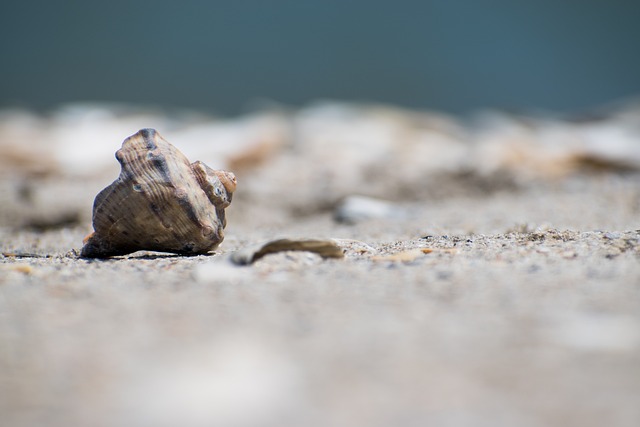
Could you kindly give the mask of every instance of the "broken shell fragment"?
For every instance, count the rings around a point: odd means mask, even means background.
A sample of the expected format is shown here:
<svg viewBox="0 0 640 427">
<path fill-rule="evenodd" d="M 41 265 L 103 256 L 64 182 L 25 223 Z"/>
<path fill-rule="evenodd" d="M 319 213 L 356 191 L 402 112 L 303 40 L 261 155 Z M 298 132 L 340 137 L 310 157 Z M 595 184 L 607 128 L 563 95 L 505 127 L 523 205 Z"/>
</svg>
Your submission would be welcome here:
<svg viewBox="0 0 640 427">
<path fill-rule="evenodd" d="M 140 250 L 146 250 L 184 254 L 202 254 L 215 249 L 224 239 L 223 229 L 226 225 L 225 209 L 231 202 L 237 179 L 231 172 L 213 170 L 200 161 L 192 163 L 177 149 L 165 140 L 154 129 L 143 129 L 124 141 L 121 149 L 116 152 L 116 158 L 121 165 L 120 177 L 96 196 L 93 208 L 93 225 L 95 232 L 86 237 L 80 256 L 91 258 L 101 258 L 127 254 Z"/>
<path fill-rule="evenodd" d="M 267 243 L 245 248 L 231 254 L 231 261 L 238 265 L 248 265 L 269 254 L 287 251 L 306 251 L 315 253 L 319 255 L 323 258 L 344 258 L 344 252 L 333 240 L 315 239 L 278 239 Z"/>
</svg>

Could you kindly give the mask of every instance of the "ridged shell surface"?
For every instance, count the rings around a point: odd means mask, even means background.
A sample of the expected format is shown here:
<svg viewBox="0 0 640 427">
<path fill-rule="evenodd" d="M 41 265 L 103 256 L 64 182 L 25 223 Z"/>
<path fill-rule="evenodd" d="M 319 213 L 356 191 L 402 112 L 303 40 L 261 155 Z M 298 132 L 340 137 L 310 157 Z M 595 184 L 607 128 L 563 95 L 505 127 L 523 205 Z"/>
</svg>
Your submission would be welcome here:
<svg viewBox="0 0 640 427">
<path fill-rule="evenodd" d="M 192 163 L 177 149 L 165 140 L 154 129 L 143 129 L 123 142 L 122 148 L 116 152 L 116 158 L 121 165 L 121 173 L 117 180 L 100 192 L 95 199 L 93 209 L 93 225 L 95 232 L 86 238 L 81 257 L 107 257 L 127 254 L 140 250 L 146 250 L 187 254 L 202 254 L 214 249 L 223 241 L 226 222 L 224 209 L 230 204 L 236 184 L 235 176 L 231 172 L 213 170 L 200 161 Z"/>
</svg>

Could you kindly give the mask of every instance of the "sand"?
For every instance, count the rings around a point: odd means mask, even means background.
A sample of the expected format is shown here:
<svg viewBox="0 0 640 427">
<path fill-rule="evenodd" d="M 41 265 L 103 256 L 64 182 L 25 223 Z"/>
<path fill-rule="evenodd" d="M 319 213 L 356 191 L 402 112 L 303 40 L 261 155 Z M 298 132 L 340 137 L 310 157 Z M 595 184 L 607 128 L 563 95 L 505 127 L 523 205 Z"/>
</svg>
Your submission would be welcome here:
<svg viewBox="0 0 640 427">
<path fill-rule="evenodd" d="M 173 128 L 155 116 L 65 113 L 52 118 L 7 119 L 0 124 L 0 151 L 15 156 L 0 171 L 0 425 L 5 426 L 385 426 L 640 426 L 640 177 L 635 160 L 638 115 L 622 115 L 603 123 L 526 120 L 500 115 L 482 123 L 500 123 L 498 132 L 466 128 L 450 118 L 405 111 L 335 107 L 304 110 L 284 119 L 274 114 Z M 213 254 L 189 257 L 143 251 L 102 261 L 78 258 L 83 237 L 91 231 L 91 205 L 94 195 L 118 175 L 113 153 L 130 128 L 141 122 L 162 123 L 170 130 L 167 138 L 211 164 L 207 156 L 238 173 L 238 189 L 229 210 L 225 241 Z M 271 254 L 246 267 L 228 261 L 234 251 L 278 238 L 327 238 L 345 250 L 343 259 L 324 259 L 307 251 Z M 344 210 L 358 193 L 378 198 L 344 223 Z M 83 141 L 95 134 L 108 145 L 67 144 L 76 135 Z M 32 163 L 29 149 L 48 150 L 49 154 Z M 230 145 L 205 145 L 203 135 Z M 19 135 L 28 135 L 34 143 L 18 145 Z M 121 136 L 110 143 L 107 130 Z"/>
<path fill-rule="evenodd" d="M 215 255 L 188 257 L 143 252 L 107 260 L 82 260 L 77 255 L 87 225 L 45 231 L 3 230 L 0 238 L 5 256 L 0 259 L 0 416 L 6 426 L 116 426 L 380 425 L 568 426 L 636 426 L 640 420 L 640 244 L 637 179 L 618 176 L 583 177 L 561 185 L 544 185 L 515 191 L 397 205 L 414 213 L 406 219 L 369 219 L 353 225 L 337 224 L 328 211 L 269 226 L 235 222 L 232 208 L 225 242 Z M 346 250 L 344 259 L 328 260 L 301 251 L 269 255 L 248 267 L 233 266 L 224 255 L 253 243 L 288 236 L 334 238 Z M 406 254 L 400 261 L 388 255 Z"/>
</svg>

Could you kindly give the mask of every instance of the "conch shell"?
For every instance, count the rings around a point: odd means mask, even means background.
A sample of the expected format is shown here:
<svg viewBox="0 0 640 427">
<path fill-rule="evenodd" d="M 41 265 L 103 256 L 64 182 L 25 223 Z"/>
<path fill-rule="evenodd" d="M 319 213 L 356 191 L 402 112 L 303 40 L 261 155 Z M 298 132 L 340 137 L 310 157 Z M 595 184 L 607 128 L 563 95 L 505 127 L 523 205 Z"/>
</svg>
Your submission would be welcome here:
<svg viewBox="0 0 640 427">
<path fill-rule="evenodd" d="M 191 255 L 206 253 L 216 248 L 224 238 L 223 230 L 226 225 L 225 210 L 231 202 L 237 179 L 231 172 L 213 170 L 200 161 L 191 163 L 181 152 L 165 140 L 153 129 L 143 129 L 125 140 L 115 156 L 121 165 L 121 173 L 117 180 L 100 192 L 95 199 L 93 209 L 93 225 L 95 232 L 85 238 L 80 256 L 90 258 L 101 258 L 127 254 L 140 250 L 147 250 Z"/>
</svg>

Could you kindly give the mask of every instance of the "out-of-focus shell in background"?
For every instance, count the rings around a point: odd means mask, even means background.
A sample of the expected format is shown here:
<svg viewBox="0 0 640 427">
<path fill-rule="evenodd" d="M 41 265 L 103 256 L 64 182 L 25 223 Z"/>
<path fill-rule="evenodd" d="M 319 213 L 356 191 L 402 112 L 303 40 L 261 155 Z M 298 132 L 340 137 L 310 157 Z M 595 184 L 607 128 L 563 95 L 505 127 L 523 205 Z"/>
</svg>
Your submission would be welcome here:
<svg viewBox="0 0 640 427">
<path fill-rule="evenodd" d="M 177 149 L 165 140 L 154 129 L 144 129 L 125 140 L 115 155 L 122 168 L 119 178 L 96 196 L 93 209 L 93 224 L 95 232 L 86 238 L 81 253 L 82 257 L 106 257 L 126 254 L 140 250 L 150 250 L 183 254 L 194 254 L 205 253 L 216 248 L 223 241 L 226 222 L 224 209 L 229 206 L 236 186 L 235 176 L 231 172 L 213 170 L 200 161 L 192 163 Z"/>
</svg>

